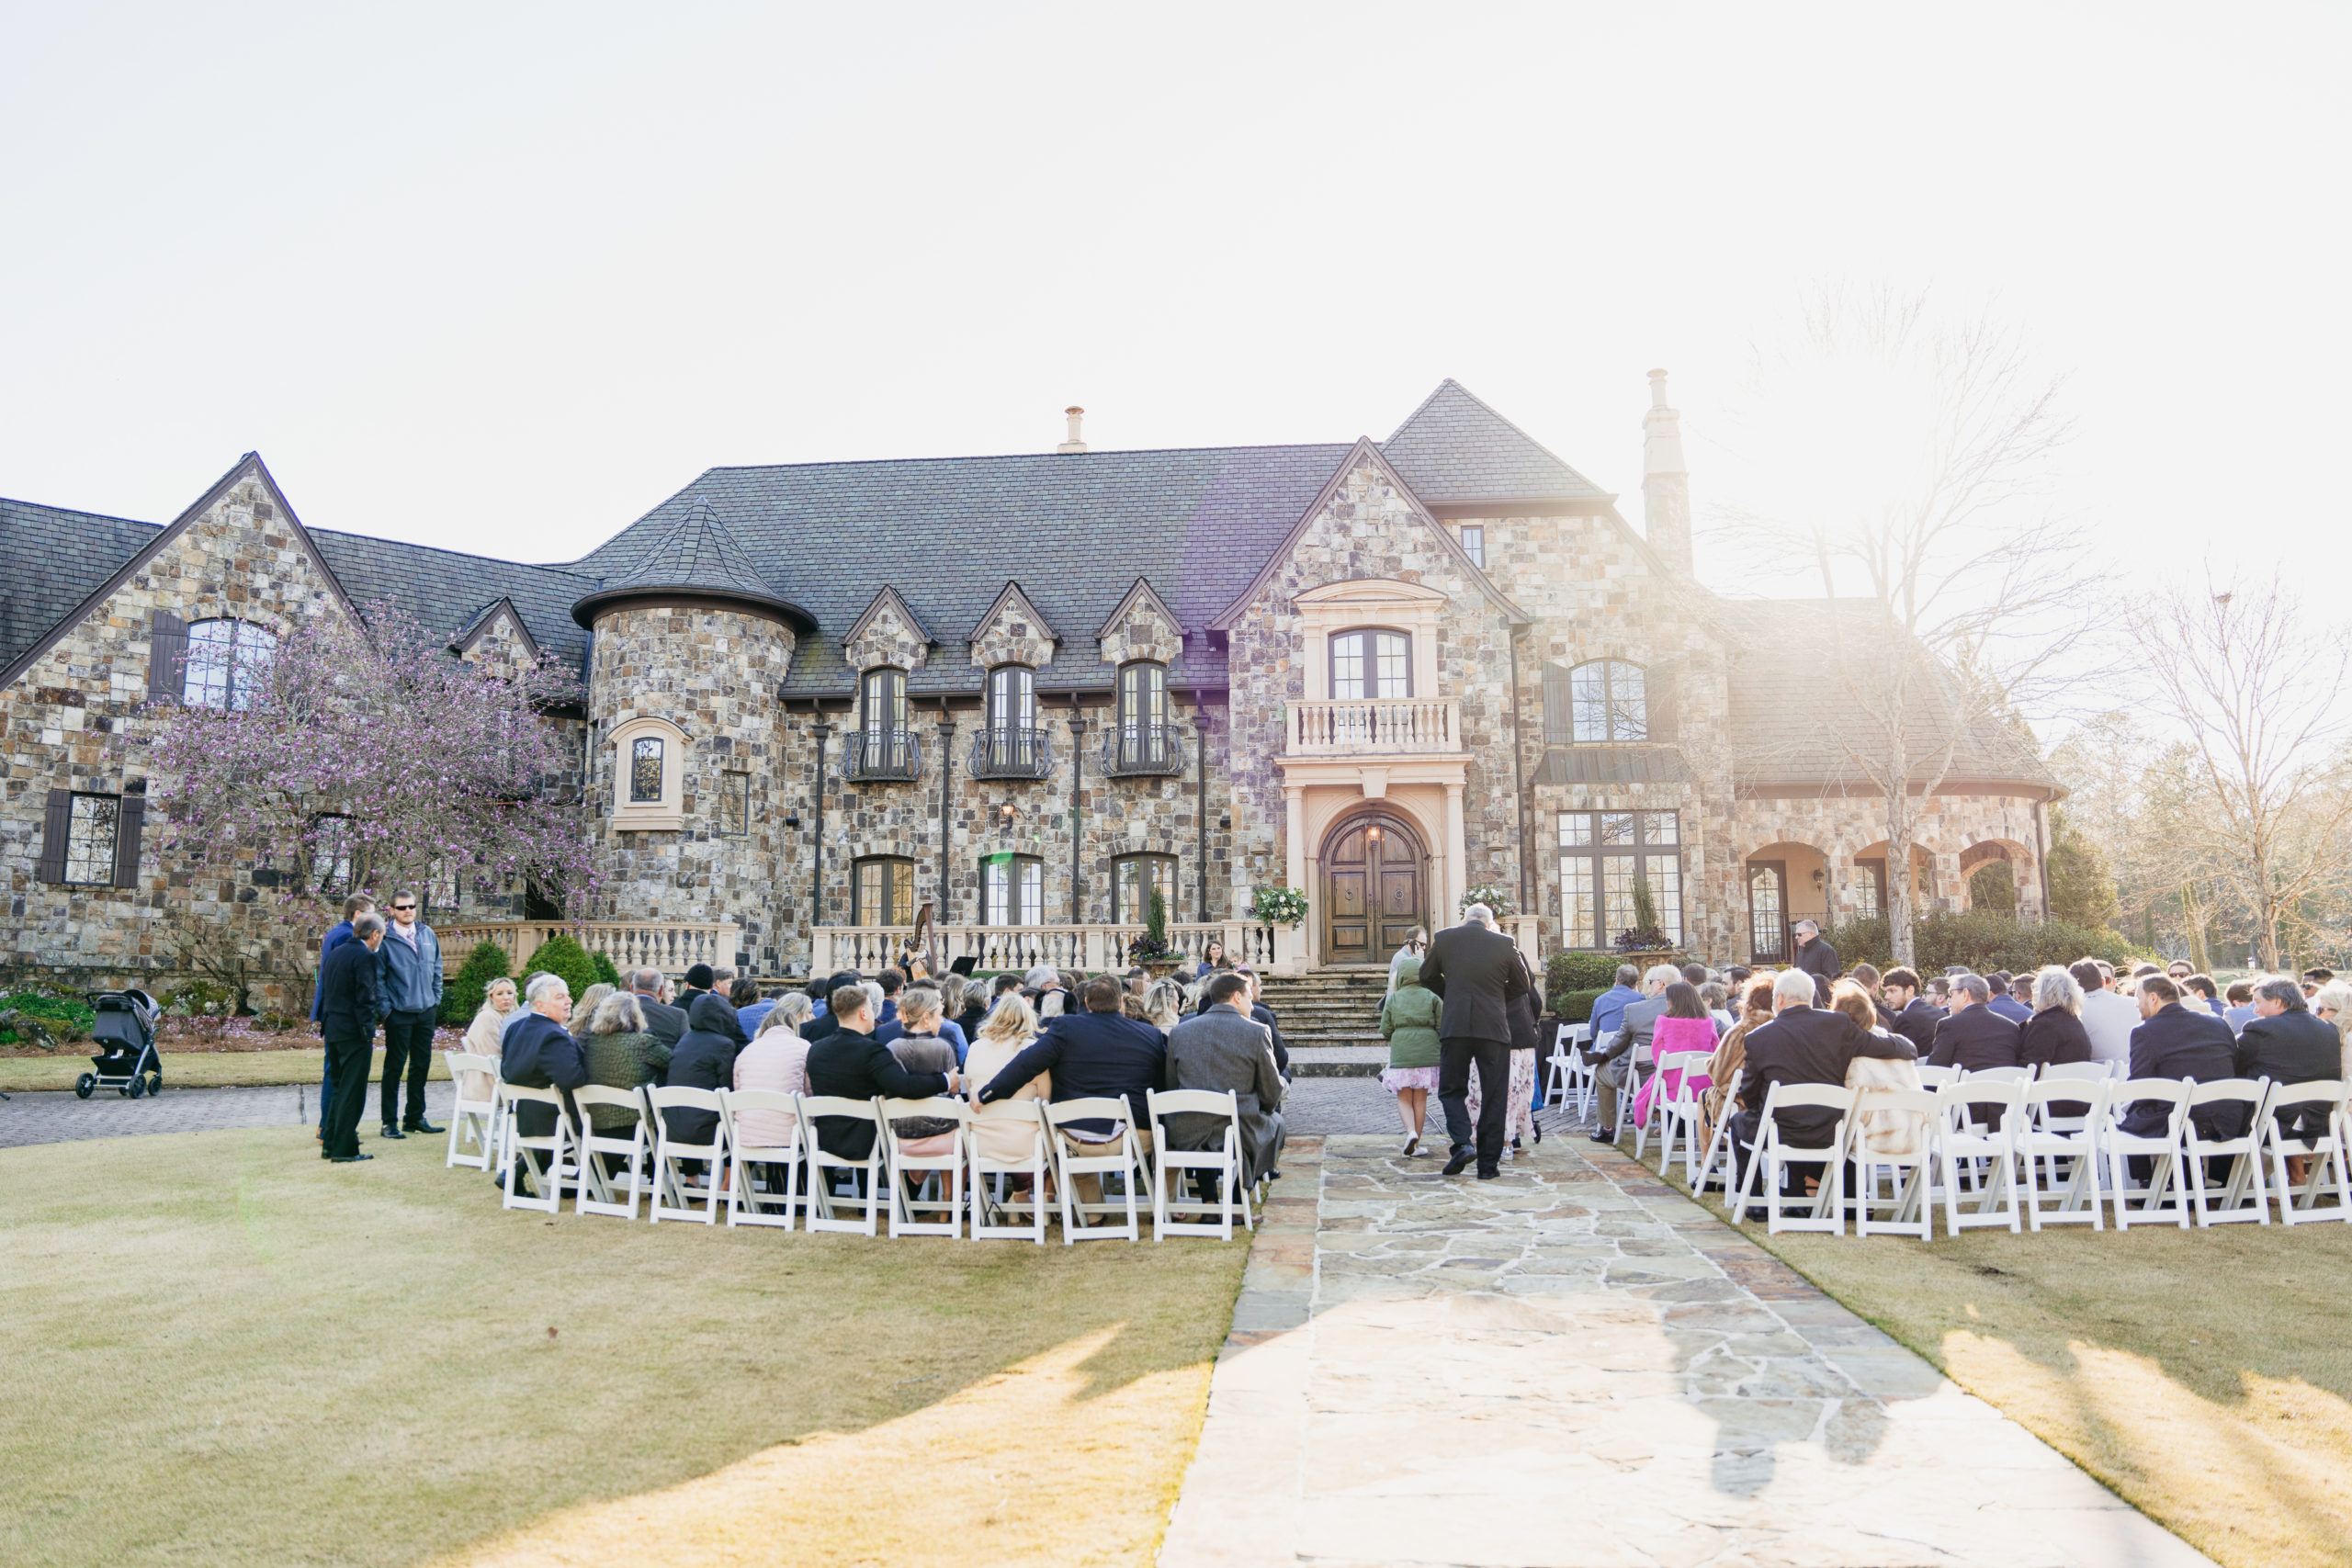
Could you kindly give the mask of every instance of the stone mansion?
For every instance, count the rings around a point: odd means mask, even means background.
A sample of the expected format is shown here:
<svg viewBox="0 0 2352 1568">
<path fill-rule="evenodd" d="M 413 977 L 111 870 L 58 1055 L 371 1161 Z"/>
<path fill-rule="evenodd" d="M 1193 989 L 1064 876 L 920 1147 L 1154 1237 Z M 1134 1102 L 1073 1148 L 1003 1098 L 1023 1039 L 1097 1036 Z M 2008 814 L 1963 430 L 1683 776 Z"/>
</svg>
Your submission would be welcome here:
<svg viewBox="0 0 2352 1568">
<path fill-rule="evenodd" d="M 1826 732 L 1790 746 L 1781 715 L 1822 635 L 1824 601 L 1728 601 L 1696 582 L 1679 420 L 1653 371 L 1640 531 L 1606 492 L 1458 384 L 1447 380 L 1382 442 L 1094 452 L 1079 436 L 1040 454 L 714 468 L 574 562 L 531 566 L 304 525 L 254 454 L 165 525 L 0 500 L 0 691 L 7 733 L 0 843 L 10 911 L 3 981 L 67 987 L 164 983 L 175 964 L 158 922 L 174 903 L 239 895 L 179 874 L 142 837 L 146 782 L 137 733 L 159 703 L 223 701 L 234 669 L 299 620 L 390 599 L 447 634 L 450 656 L 558 660 L 584 678 L 584 708 L 549 717 L 580 737 L 582 805 L 605 860 L 598 908 L 555 910 L 504 895 L 431 912 L 442 931 L 571 919 L 618 959 L 697 954 L 767 975 L 879 963 L 924 907 L 950 950 L 993 968 L 1026 959 L 1107 966 L 1159 892 L 1180 946 L 1217 937 L 1285 968 L 1384 961 L 1415 925 L 1451 923 L 1467 889 L 1500 889 L 1529 946 L 1606 949 L 1631 922 L 1637 875 L 1671 938 L 1719 962 L 1775 959 L 1796 918 L 1846 919 L 1883 906 L 1887 864 L 1878 807 Z M 1929 807 L 1917 866 L 1927 908 L 1960 908 L 1978 864 L 2008 860 L 2026 914 L 2041 909 L 2046 805 L 2062 792 L 2026 746 L 1998 733 L 1971 738 Z M 1275 884 L 1306 894 L 1304 925 L 1269 931 L 1248 920 L 1251 890 Z M 289 950 L 275 968 L 306 986 L 310 957 Z M 1836 724 L 1834 694 L 1815 692 L 1818 725 Z"/>
</svg>

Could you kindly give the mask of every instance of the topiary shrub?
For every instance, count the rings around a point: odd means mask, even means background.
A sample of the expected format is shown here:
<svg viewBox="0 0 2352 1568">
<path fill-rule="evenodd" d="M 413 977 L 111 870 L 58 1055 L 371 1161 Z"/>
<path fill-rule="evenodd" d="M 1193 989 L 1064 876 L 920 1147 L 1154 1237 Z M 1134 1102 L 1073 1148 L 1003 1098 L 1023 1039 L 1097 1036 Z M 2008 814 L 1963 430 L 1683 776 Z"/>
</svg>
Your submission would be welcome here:
<svg viewBox="0 0 2352 1568">
<path fill-rule="evenodd" d="M 596 983 L 607 984 L 617 989 L 622 988 L 619 973 L 608 956 L 599 951 L 590 955 Z"/>
<path fill-rule="evenodd" d="M 1593 1008 L 1599 998 L 1605 994 L 1605 987 L 1575 989 L 1562 994 L 1552 1004 L 1553 1012 L 1564 1022 L 1585 1022 L 1590 1020 Z"/>
<path fill-rule="evenodd" d="M 599 980 L 593 956 L 574 939 L 568 935 L 559 935 L 538 946 L 527 965 L 531 971 L 554 974 L 564 979 L 571 996 L 575 1000 Z"/>
<path fill-rule="evenodd" d="M 1556 952 L 1548 958 L 1545 970 L 1546 1006 L 1557 1013 L 1568 994 L 1581 990 L 1607 990 L 1613 983 L 1616 970 L 1623 960 L 1611 953 L 1583 951 Z"/>
<path fill-rule="evenodd" d="M 504 951 L 490 941 L 477 942 L 458 972 L 446 986 L 438 1017 L 441 1023 L 465 1027 L 482 1006 L 488 986 L 493 980 L 511 977 Z"/>
</svg>

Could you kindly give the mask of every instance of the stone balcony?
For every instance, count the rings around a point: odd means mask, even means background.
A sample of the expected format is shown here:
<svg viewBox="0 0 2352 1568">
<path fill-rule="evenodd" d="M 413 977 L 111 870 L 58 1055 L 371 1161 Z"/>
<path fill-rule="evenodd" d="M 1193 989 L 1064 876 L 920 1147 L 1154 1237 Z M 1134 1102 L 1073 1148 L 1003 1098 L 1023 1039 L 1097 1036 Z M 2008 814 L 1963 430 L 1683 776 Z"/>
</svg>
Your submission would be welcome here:
<svg viewBox="0 0 2352 1568">
<path fill-rule="evenodd" d="M 536 950 L 557 935 L 570 935 L 591 953 L 604 953 L 618 970 L 650 967 L 675 977 L 697 963 L 733 967 L 737 962 L 737 927 L 731 922 L 571 922 L 559 919 L 460 923 L 436 927 L 446 975 L 455 976 L 478 942 L 489 941 L 505 952 L 511 975 L 523 976 Z"/>
<path fill-rule="evenodd" d="M 1040 965 L 1088 974 L 1125 969 L 1129 946 L 1144 934 L 1144 925 L 1102 923 L 1015 926 L 944 925 L 936 929 L 940 953 L 944 964 L 969 956 L 981 972 L 1016 971 Z M 1294 972 L 1305 965 L 1305 945 L 1299 931 L 1241 921 L 1198 923 L 1170 921 L 1165 928 L 1168 943 L 1188 963 L 1201 959 L 1210 941 L 1221 942 L 1232 961 L 1278 972 Z M 815 931 L 815 974 L 854 970 L 870 976 L 896 962 L 914 933 L 911 926 L 820 927 Z"/>
<path fill-rule="evenodd" d="M 1287 704 L 1285 756 L 1343 759 L 1391 756 L 1442 756 L 1462 753 L 1460 700 L 1456 698 L 1300 700 Z"/>
</svg>

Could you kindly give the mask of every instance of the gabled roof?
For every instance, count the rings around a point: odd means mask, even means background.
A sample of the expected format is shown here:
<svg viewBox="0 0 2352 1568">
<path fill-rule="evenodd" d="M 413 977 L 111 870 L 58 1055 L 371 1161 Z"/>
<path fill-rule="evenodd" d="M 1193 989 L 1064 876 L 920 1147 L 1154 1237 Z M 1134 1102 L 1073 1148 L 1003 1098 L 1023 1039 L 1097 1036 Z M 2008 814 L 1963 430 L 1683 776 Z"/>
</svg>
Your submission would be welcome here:
<svg viewBox="0 0 2352 1568">
<path fill-rule="evenodd" d="M 540 650 L 519 613 L 508 598 L 503 596 L 490 603 L 449 644 L 451 651 L 462 658 L 479 643 L 497 622 L 501 612 L 504 613 L 521 638 L 529 656 L 535 660 L 540 657 Z"/>
<path fill-rule="evenodd" d="M 1057 646 L 1064 640 L 1016 581 L 1009 581 L 972 626 L 969 640 L 976 645 L 1003 611 L 1015 607 L 1029 620 L 1038 633 Z"/>
<path fill-rule="evenodd" d="M 1281 567 L 1299 539 L 1324 511 L 1348 477 L 1367 462 L 1385 474 L 1445 552 L 1453 557 L 1464 573 L 1514 624 L 1525 624 L 1532 618 L 1506 596 L 1468 556 L 1453 531 L 1439 524 L 1413 490 L 1369 439 L 1361 437 L 1250 580 L 1250 583 L 1209 623 L 1210 630 L 1229 630 L 1240 618 L 1250 604 Z"/>
<path fill-rule="evenodd" d="M 15 669 L 27 652 L 160 531 L 154 524 L 11 500 L 0 502 L 0 667 Z"/>
<path fill-rule="evenodd" d="M 893 608 L 910 631 L 929 646 L 934 639 L 894 586 L 886 584 L 877 592 L 873 600 L 840 640 L 844 648 L 857 640 L 885 606 Z"/>
<path fill-rule="evenodd" d="M 1106 637 L 1125 619 L 1133 604 L 1139 599 L 1148 602 L 1170 627 L 1181 637 L 1184 630 L 1182 623 L 1145 577 L 1137 577 L 1134 583 L 1097 627 L 1094 636 L 1098 641 Z"/>
<path fill-rule="evenodd" d="M 248 479 L 259 480 L 298 546 L 308 555 L 324 584 L 346 610 L 358 614 L 338 576 L 283 495 L 257 452 L 248 452 L 180 515 L 137 544 L 131 554 L 69 606 L 0 670 L 0 687 L 14 682 L 86 616 L 233 488 Z"/>
<path fill-rule="evenodd" d="M 1614 499 L 1449 377 L 1382 445 L 1382 450 L 1419 498 L 1432 508 L 1476 502 L 1556 501 L 1604 503 Z"/>
<path fill-rule="evenodd" d="M 626 577 L 605 582 L 572 606 L 572 617 L 584 626 L 592 626 L 597 611 L 622 601 L 685 596 L 741 604 L 781 615 L 803 631 L 815 629 L 815 617 L 778 594 L 760 573 L 748 552 L 707 499 L 697 499 L 669 526 Z"/>
</svg>

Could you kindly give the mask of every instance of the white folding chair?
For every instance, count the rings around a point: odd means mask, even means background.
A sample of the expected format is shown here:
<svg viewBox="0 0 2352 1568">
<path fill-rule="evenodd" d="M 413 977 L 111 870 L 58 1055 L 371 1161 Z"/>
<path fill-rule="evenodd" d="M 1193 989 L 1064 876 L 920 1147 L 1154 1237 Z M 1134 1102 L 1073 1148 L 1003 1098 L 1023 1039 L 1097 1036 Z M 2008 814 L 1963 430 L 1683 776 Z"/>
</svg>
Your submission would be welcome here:
<svg viewBox="0 0 2352 1568">
<path fill-rule="evenodd" d="M 1930 1091 L 1939 1090 L 1945 1085 L 1958 1080 L 1962 1075 L 1958 1066 L 1938 1066 L 1920 1062 L 1917 1067 L 1923 1088 Z"/>
<path fill-rule="evenodd" d="M 619 1217 L 634 1221 L 639 1201 L 651 1188 L 650 1162 L 651 1139 L 647 1129 L 644 1100 L 639 1091 L 590 1083 L 571 1093 L 580 1116 L 580 1179 L 575 1194 L 575 1213 Z M 597 1133 L 594 1123 L 594 1106 L 626 1111 L 631 1120 L 628 1135 Z M 627 1201 L 616 1197 L 617 1184 L 599 1156 L 627 1157 Z"/>
<path fill-rule="evenodd" d="M 2106 1152 L 2116 1228 L 2127 1231 L 2135 1213 L 2130 1204 L 2135 1190 L 2142 1201 L 2136 1214 L 2141 1224 L 2169 1222 L 2188 1229 L 2190 1217 L 2182 1170 L 2182 1130 L 2193 1085 L 2188 1079 L 2133 1078 L 2111 1086 L 2103 1123 L 2098 1127 L 2098 1138 Z M 2136 1134 L 2124 1130 L 2122 1122 L 2142 1103 L 2151 1103 L 2162 1109 L 2165 1123 L 2162 1133 Z M 2133 1190 L 2128 1179 L 2128 1160 L 2135 1156 L 2153 1161 L 2145 1186 Z"/>
<path fill-rule="evenodd" d="M 1155 1242 L 1172 1235 L 1216 1235 L 1229 1242 L 1237 1215 L 1247 1230 L 1254 1231 L 1250 1192 L 1245 1189 L 1237 1094 L 1234 1090 L 1147 1090 L 1148 1109 L 1153 1137 L 1152 1209 Z M 1224 1119 L 1221 1141 L 1208 1149 L 1177 1149 L 1170 1146 L 1164 1118 L 1179 1114 L 1202 1114 Z M 1191 1172 L 1209 1172 L 1216 1176 L 1219 1197 L 1216 1203 L 1169 1194 L 1171 1178 L 1179 1183 Z M 1176 1214 L 1214 1215 L 1215 1219 L 1179 1220 Z"/>
<path fill-rule="evenodd" d="M 797 1096 L 802 1143 L 807 1160 L 808 1231 L 878 1235 L 882 1213 L 887 1205 L 884 1138 L 886 1134 L 876 1100 L 831 1096 Z M 868 1155 L 861 1159 L 836 1156 L 823 1148 L 817 1119 L 836 1117 L 866 1122 L 875 1129 Z M 847 1195 L 832 1192 L 830 1172 L 847 1172 L 852 1185 Z M 864 1218 L 854 1221 L 835 1217 L 835 1206 L 861 1211 Z"/>
<path fill-rule="evenodd" d="M 777 1089 L 720 1090 L 722 1130 L 730 1162 L 726 1207 L 729 1225 L 763 1225 L 791 1229 L 802 1202 L 799 1189 L 804 1124 L 797 1120 L 797 1100 L 793 1094 Z M 775 1113 L 795 1119 L 785 1144 L 746 1141 L 743 1118 L 746 1113 Z"/>
<path fill-rule="evenodd" d="M 1560 1023 L 1555 1035 L 1553 1053 L 1547 1060 L 1547 1077 L 1544 1097 L 1548 1104 L 1566 1111 L 1571 1100 L 1576 1101 L 1578 1119 L 1589 1113 L 1594 1089 L 1592 1066 L 1584 1061 L 1579 1046 L 1590 1036 L 1590 1023 Z"/>
<path fill-rule="evenodd" d="M 461 1164 L 487 1172 L 492 1168 L 497 1134 L 499 1060 L 486 1055 L 466 1053 L 451 1053 L 446 1057 L 456 1097 L 450 1111 L 445 1169 Z M 491 1080 L 488 1098 L 479 1100 L 467 1098 L 468 1076 L 483 1075 Z M 463 1152 L 466 1142 L 475 1145 L 476 1153 Z"/>
<path fill-rule="evenodd" d="M 1734 1219 L 1743 1218 L 1754 1201 L 1752 1195 L 1761 1174 L 1769 1235 L 1787 1230 L 1844 1234 L 1843 1178 L 1855 1092 L 1838 1085 L 1773 1083 L 1767 1090 L 1755 1148 L 1751 1151 L 1733 1210 Z M 1826 1143 L 1817 1146 L 1795 1145 L 1783 1139 L 1776 1113 L 1786 1110 L 1826 1109 L 1838 1113 Z M 1782 1197 L 1782 1175 L 1789 1166 L 1816 1164 L 1823 1168 L 1813 1201 Z M 1808 1218 L 1783 1218 L 1783 1202 L 1807 1210 Z"/>
<path fill-rule="evenodd" d="M 560 1214 L 565 1185 L 577 1182 L 579 1173 L 572 1125 L 560 1092 L 504 1083 L 503 1092 L 505 1112 L 500 1143 L 504 1159 L 502 1209 L 519 1209 Z M 523 1104 L 542 1104 L 553 1108 L 553 1131 L 543 1136 L 524 1136 L 519 1133 L 518 1111 Z M 528 1194 L 516 1192 L 517 1167 L 521 1168 Z M 544 1155 L 544 1164 L 532 1156 Z"/>
<path fill-rule="evenodd" d="M 1140 1240 L 1138 1196 L 1145 1179 L 1144 1164 L 1127 1101 L 1123 1097 L 1099 1097 L 1049 1103 L 1046 1113 L 1052 1128 L 1065 1245 L 1082 1238 Z M 1112 1176 L 1121 1177 L 1124 1188 L 1124 1224 L 1081 1224 L 1085 1216 L 1109 1216 L 1121 1212 L 1121 1205 L 1110 1201 L 1106 1184 L 1101 1201 L 1081 1201 L 1075 1191 L 1075 1177 L 1090 1174 L 1103 1183 Z M 1116 1128 L 1108 1141 L 1078 1140 L 1066 1129 L 1077 1121 L 1111 1121 Z"/>
<path fill-rule="evenodd" d="M 2010 1066 L 1964 1071 L 1962 1077 L 1973 1079 L 1994 1081 L 2030 1081 L 2036 1077 L 2035 1068 L 2030 1066 Z"/>
<path fill-rule="evenodd" d="M 717 1224 L 728 1153 L 718 1092 L 691 1087 L 646 1087 L 642 1091 L 656 1128 L 653 1166 L 654 1186 L 650 1218 L 655 1224 L 666 1218 L 691 1220 L 708 1224 Z M 714 1118 L 709 1139 L 700 1142 L 683 1140 L 673 1134 L 666 1112 L 673 1110 L 709 1111 Z M 687 1174 L 685 1165 L 699 1162 L 699 1178 Z"/>
<path fill-rule="evenodd" d="M 2272 1158 L 2272 1176 L 2282 1224 L 2290 1225 L 2315 1221 L 2352 1222 L 2352 1170 L 2347 1170 L 2347 1094 L 2352 1088 L 2341 1080 L 2318 1080 L 2274 1087 L 2262 1127 L 2263 1138 Z M 2279 1113 L 2292 1109 L 2325 1121 L 2324 1130 L 2310 1136 L 2291 1136 L 2279 1125 Z M 2304 1180 L 2299 1185 L 2290 1181 L 2288 1158 L 2300 1157 L 2304 1163 Z M 2335 1202 L 2323 1205 L 2318 1199 L 2332 1190 Z"/>
<path fill-rule="evenodd" d="M 1627 1130 L 1634 1131 L 1639 1143 L 1639 1128 L 1634 1124 L 1634 1106 L 1646 1079 L 1645 1069 L 1655 1071 L 1654 1044 L 1637 1041 L 1630 1046 L 1621 1058 L 1624 1066 L 1625 1080 L 1620 1091 L 1617 1133 L 1621 1142 Z M 1621 1032 L 1611 1032 L 1608 1037 L 1613 1041 Z"/>
<path fill-rule="evenodd" d="M 2104 1229 L 2098 1167 L 2098 1131 L 2113 1083 L 2106 1079 L 2064 1079 L 2030 1081 L 2018 1086 L 2019 1109 L 2025 1120 L 2014 1138 L 2024 1178 L 2029 1227 L 2038 1233 L 2048 1224 L 2088 1223 L 2095 1231 Z M 2081 1102 L 2087 1106 L 2086 1114 L 2057 1113 L 2052 1107 L 2063 1102 Z"/>
<path fill-rule="evenodd" d="M 890 1200 L 889 1235 L 961 1236 L 967 1151 L 966 1143 L 968 1106 L 962 1099 L 944 1096 L 919 1100 L 884 1099 L 881 1102 Z M 901 1139 L 891 1122 L 912 1116 L 951 1122 L 949 1147 L 935 1154 L 914 1154 L 907 1145 L 923 1139 Z M 935 1179 L 940 1195 L 935 1199 L 920 1195 Z M 921 1213 L 944 1216 L 922 1220 Z M 910 1190 L 910 1177 L 917 1186 Z"/>
<path fill-rule="evenodd" d="M 970 1235 L 972 1239 L 1028 1237 L 1039 1246 L 1045 1245 L 1050 1205 L 1047 1195 L 1053 1165 L 1048 1145 L 1055 1134 L 1043 1113 L 1043 1100 L 1007 1099 L 973 1107 L 966 1133 L 971 1159 L 973 1208 Z M 984 1146 L 989 1130 L 1014 1127 L 1028 1134 L 1026 1153 L 1009 1160 L 990 1154 Z M 1007 1178 L 1021 1175 L 1029 1177 L 1029 1196 L 1025 1202 L 1013 1198 L 1005 1190 Z M 997 1224 L 991 1216 L 1027 1214 L 1027 1224 Z M 990 1192 L 991 1178 L 996 1178 L 997 1191 Z"/>
<path fill-rule="evenodd" d="M 1678 1135 L 1683 1145 L 1686 1170 L 1695 1182 L 1699 1156 L 1698 1134 L 1702 1111 L 1699 1089 L 1691 1081 L 1693 1074 L 1703 1074 L 1713 1062 L 1713 1051 L 1671 1052 L 1658 1062 L 1658 1091 L 1652 1099 L 1652 1115 L 1636 1134 L 1635 1156 L 1641 1157 L 1650 1122 L 1657 1123 L 1661 1143 L 1660 1172 L 1671 1166 Z"/>
<path fill-rule="evenodd" d="M 2005 1224 L 2014 1235 L 2021 1227 L 2018 1193 L 2018 1138 L 2028 1121 L 2022 1085 L 2002 1080 L 1971 1083 L 1956 1076 L 1935 1093 L 1942 1111 L 1936 1134 L 1936 1150 L 1941 1169 L 1947 1235 L 1957 1235 L 1964 1229 Z M 1973 1200 L 1972 1211 L 1962 1213 L 1962 1198 Z M 1996 1115 L 1981 1114 L 1989 1106 Z"/>
<path fill-rule="evenodd" d="M 1848 1144 L 1857 1180 L 1851 1201 L 1858 1237 L 1874 1234 L 1915 1235 L 1924 1241 L 1933 1239 L 1934 1210 L 1931 1195 L 1939 1134 L 1948 1104 L 1938 1094 L 1921 1090 L 1871 1087 L 1859 1090 Z M 1873 1112 L 1904 1117 L 1914 1137 L 1908 1153 L 1870 1150 L 1860 1118 Z M 1881 1199 L 1878 1185 L 1882 1174 L 1887 1179 L 1888 1195 Z M 1883 1207 L 1888 1212 L 1885 1220 L 1873 1220 L 1872 1210 Z"/>
<path fill-rule="evenodd" d="M 2272 1086 L 2268 1079 L 2233 1078 L 2193 1084 L 2183 1134 L 2189 1192 L 2199 1227 L 2231 1223 L 2269 1224 L 2269 1206 L 2262 1172 L 2262 1130 Z M 2229 1103 L 2243 1104 L 2250 1116 L 2241 1135 L 2211 1141 L 2200 1135 L 2194 1118 L 2199 1107 Z M 2218 1196 L 2208 1190 L 2208 1160 L 2229 1159 L 2228 1175 Z"/>
</svg>

